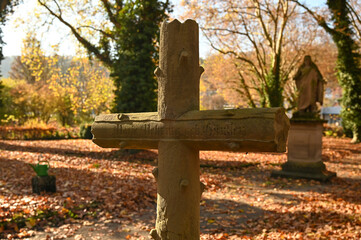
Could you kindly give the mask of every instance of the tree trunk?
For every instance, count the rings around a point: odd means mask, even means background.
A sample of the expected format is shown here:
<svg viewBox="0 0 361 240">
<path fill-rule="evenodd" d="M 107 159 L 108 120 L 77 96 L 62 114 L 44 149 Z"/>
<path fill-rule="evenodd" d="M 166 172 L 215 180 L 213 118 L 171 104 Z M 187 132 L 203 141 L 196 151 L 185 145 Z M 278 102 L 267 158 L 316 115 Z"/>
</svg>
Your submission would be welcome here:
<svg viewBox="0 0 361 240">
<path fill-rule="evenodd" d="M 283 88 L 281 88 L 281 72 L 280 70 L 281 66 L 280 64 L 281 58 L 280 54 L 275 54 L 273 64 L 271 71 L 268 76 L 268 93 L 269 107 L 282 107 L 283 105 Z"/>
<path fill-rule="evenodd" d="M 351 23 L 349 17 L 349 10 L 347 7 L 346 1 L 342 0 L 328 0 L 327 3 L 329 9 L 332 14 L 332 19 L 334 23 L 334 29 L 330 28 L 322 22 L 320 25 L 330 34 L 338 49 L 337 69 L 338 73 L 337 74 L 338 80 L 343 89 L 342 104 L 343 108 L 342 115 L 344 127 L 349 128 L 353 133 L 353 138 L 352 142 L 359 142 L 361 135 L 361 98 L 359 97 L 361 93 L 361 71 L 360 60 L 359 47 L 353 38 L 354 34 L 351 28 Z"/>
</svg>

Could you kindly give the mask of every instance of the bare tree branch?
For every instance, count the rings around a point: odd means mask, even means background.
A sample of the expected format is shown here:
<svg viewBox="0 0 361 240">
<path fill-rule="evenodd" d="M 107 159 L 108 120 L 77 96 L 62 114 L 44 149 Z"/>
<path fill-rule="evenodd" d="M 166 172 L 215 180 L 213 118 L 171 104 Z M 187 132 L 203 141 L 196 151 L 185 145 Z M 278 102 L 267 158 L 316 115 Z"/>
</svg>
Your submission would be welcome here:
<svg viewBox="0 0 361 240">
<path fill-rule="evenodd" d="M 246 97 L 250 105 L 254 108 L 256 107 L 256 104 L 255 104 L 253 99 L 250 93 L 249 88 L 245 81 L 245 79 L 241 72 L 239 70 L 238 73 L 240 78 L 240 82 L 242 86 L 242 88 L 243 88 L 246 95 Z"/>
<path fill-rule="evenodd" d="M 259 1 L 253 0 L 254 4 L 255 4 L 256 10 L 255 10 L 257 18 L 260 23 L 262 27 L 263 32 L 265 36 L 268 41 L 271 48 L 273 48 L 273 42 L 265 23 L 264 24 L 263 18 L 261 12 L 260 5 Z"/>
<path fill-rule="evenodd" d="M 10 0 L 2 0 L 0 3 L 0 11 L 2 12 L 10 2 Z"/>
<path fill-rule="evenodd" d="M 76 28 L 78 29 L 85 28 L 89 28 L 98 32 L 99 32 L 105 36 L 110 38 L 114 40 L 115 40 L 115 39 L 114 35 L 110 33 L 106 33 L 104 30 L 96 28 L 92 26 L 86 25 L 82 25 Z"/>
<path fill-rule="evenodd" d="M 297 0 L 289 0 L 293 2 L 300 6 L 308 12 L 320 26 L 324 28 L 326 32 L 328 32 L 332 34 L 336 32 L 333 28 L 329 27 L 324 17 L 319 15 L 313 11 L 308 7 L 304 4 L 301 3 Z"/>
<path fill-rule="evenodd" d="M 243 32 L 238 31 L 230 29 L 222 28 L 211 28 L 201 27 L 202 30 L 207 31 L 223 31 L 228 32 L 233 34 L 237 34 L 246 36 L 247 34 Z"/>
<path fill-rule="evenodd" d="M 116 28 L 121 29 L 121 26 L 117 20 L 116 17 L 119 12 L 122 8 L 122 5 L 118 6 L 120 8 L 116 11 L 118 12 L 115 14 L 112 12 L 112 8 L 111 5 L 108 0 L 101 0 L 109 18 L 110 22 L 112 22 Z M 118 0 L 117 2 L 119 2 Z"/>
<path fill-rule="evenodd" d="M 80 34 L 77 30 L 77 29 L 73 27 L 70 23 L 63 19 L 61 15 L 57 14 L 48 6 L 42 0 L 38 0 L 38 3 L 42 6 L 46 8 L 51 15 L 55 17 L 61 22 L 69 28 L 73 34 L 77 39 L 88 51 L 92 53 L 100 60 L 106 64 L 106 65 L 111 66 L 111 60 L 109 54 L 100 52 L 100 50 L 83 37 Z M 53 0 L 59 8 L 60 8 L 59 4 L 54 0 Z"/>
<path fill-rule="evenodd" d="M 354 28 L 356 31 L 359 38 L 361 38 L 361 29 L 356 25 L 361 24 L 361 18 L 360 18 L 358 13 L 355 10 L 352 5 L 347 2 L 346 3 L 346 4 L 351 13 L 350 15 L 352 23 L 353 23 Z"/>
</svg>

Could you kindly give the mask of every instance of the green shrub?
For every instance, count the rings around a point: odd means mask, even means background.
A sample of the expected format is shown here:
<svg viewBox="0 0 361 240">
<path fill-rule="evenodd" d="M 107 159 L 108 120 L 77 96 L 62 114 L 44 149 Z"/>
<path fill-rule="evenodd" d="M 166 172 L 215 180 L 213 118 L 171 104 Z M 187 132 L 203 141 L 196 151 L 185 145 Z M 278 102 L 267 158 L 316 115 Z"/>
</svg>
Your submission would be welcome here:
<svg viewBox="0 0 361 240">
<path fill-rule="evenodd" d="M 80 131 L 79 134 L 80 138 L 85 139 L 92 139 L 93 137 L 92 133 L 91 132 L 91 124 L 85 124 L 80 127 Z"/>
<path fill-rule="evenodd" d="M 39 127 L 14 126 L 0 126 L 0 139 L 13 140 L 38 140 L 43 139 L 41 140 L 62 139 L 73 139 L 78 137 L 79 128 L 58 128 L 49 126 Z"/>
<path fill-rule="evenodd" d="M 343 127 L 334 125 L 324 124 L 324 131 L 323 129 L 324 136 L 331 137 L 345 137 L 345 129 Z"/>
<path fill-rule="evenodd" d="M 342 125 L 344 132 L 344 133 L 346 136 L 347 137 L 351 138 L 353 137 L 353 133 L 351 124 L 349 123 L 346 122 L 348 121 L 342 121 Z"/>
</svg>

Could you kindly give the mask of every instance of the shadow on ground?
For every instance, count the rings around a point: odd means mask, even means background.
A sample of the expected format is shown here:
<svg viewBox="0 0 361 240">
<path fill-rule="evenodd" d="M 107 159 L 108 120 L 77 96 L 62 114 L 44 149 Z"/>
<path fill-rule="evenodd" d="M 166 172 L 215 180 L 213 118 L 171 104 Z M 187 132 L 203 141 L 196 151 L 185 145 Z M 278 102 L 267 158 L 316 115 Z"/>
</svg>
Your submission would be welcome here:
<svg viewBox="0 0 361 240">
<path fill-rule="evenodd" d="M 303 180 L 271 178 L 270 173 L 276 166 L 270 165 L 263 167 L 256 161 L 249 163 L 237 161 L 226 161 L 201 159 L 201 172 L 215 177 L 219 185 L 214 189 L 207 189 L 211 192 L 201 202 L 201 232 L 206 234 L 223 233 L 254 236 L 268 231 L 301 232 L 307 232 L 311 226 L 314 232 L 331 224 L 333 229 L 340 229 L 346 225 L 353 227 L 361 225 L 361 218 L 355 217 L 348 213 L 338 211 L 337 204 L 361 204 L 360 192 L 361 180 L 344 176 L 340 176 L 327 183 Z M 86 240 L 98 234 L 102 239 L 122 239 L 129 235 L 146 236 L 150 228 L 154 228 L 156 215 L 156 184 L 150 173 L 156 163 L 157 153 L 150 151 L 142 151 L 132 155 L 125 155 L 120 151 L 114 150 L 106 152 L 66 149 L 57 147 L 23 146 L 17 145 L 15 141 L 1 141 L 0 150 L 10 150 L 7 154 L 11 157 L 11 150 L 26 153 L 48 153 L 52 155 L 70 156 L 79 159 L 88 158 L 92 161 L 105 160 L 113 164 L 119 164 L 119 173 L 113 173 L 106 168 L 107 164 L 94 168 L 55 167 L 51 169 L 51 174 L 56 175 L 58 192 L 53 195 L 44 195 L 47 200 L 59 207 L 63 207 L 69 197 L 75 205 L 95 201 L 99 203 L 94 210 L 102 214 L 95 219 L 83 218 L 80 222 L 70 223 L 60 222 L 57 228 L 70 224 L 79 224 L 80 228 L 75 233 L 83 235 Z M 31 191 L 30 179 L 34 174 L 32 170 L 24 161 L 7 158 L 3 156 L 0 159 L 0 194 L 6 197 L 13 197 L 18 200 L 27 197 L 37 197 Z M 306 204 L 307 195 L 313 196 L 317 193 L 325 198 L 324 202 L 331 201 L 336 202 L 334 208 L 321 207 L 298 209 L 291 213 L 283 212 L 279 209 L 267 209 L 267 202 L 263 203 L 264 208 L 255 206 L 252 201 L 248 202 L 243 198 L 241 189 L 247 189 L 249 195 L 262 193 L 267 194 L 267 199 L 273 199 L 274 205 L 287 209 Z M 347 165 L 358 166 L 357 160 L 340 159 Z M 10 205 L 2 205 L 1 212 L 10 212 Z M 224 194 L 231 192 L 237 200 L 232 200 Z M 52 233 L 40 232 L 38 236 L 45 236 Z M 12 214 L 22 212 L 23 208 L 18 208 Z M 286 193 L 292 192 L 303 193 L 299 195 Z M 83 225 L 84 220 L 89 221 L 89 225 Z M 361 151 L 351 149 L 358 155 Z M 310 196 L 309 202 L 313 201 Z"/>
</svg>

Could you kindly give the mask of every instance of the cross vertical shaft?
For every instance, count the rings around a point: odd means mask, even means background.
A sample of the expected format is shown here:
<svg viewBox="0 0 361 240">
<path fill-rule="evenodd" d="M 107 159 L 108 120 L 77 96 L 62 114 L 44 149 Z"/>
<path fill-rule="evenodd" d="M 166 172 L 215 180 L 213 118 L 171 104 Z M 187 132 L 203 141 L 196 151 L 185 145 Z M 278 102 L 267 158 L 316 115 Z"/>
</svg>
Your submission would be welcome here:
<svg viewBox="0 0 361 240">
<path fill-rule="evenodd" d="M 191 239 L 199 239 L 199 217 L 200 213 L 199 204 L 200 199 L 199 164 L 199 151 L 188 144 L 178 140 L 160 140 L 158 146 L 159 151 L 158 160 L 157 191 L 157 210 L 156 231 L 150 232 L 154 239 L 170 240 Z M 192 20 L 188 20 L 182 24 L 177 19 L 169 23 L 164 22 L 161 28 L 160 51 L 160 66 L 155 70 L 158 80 L 158 114 L 160 119 L 164 121 L 176 119 L 186 112 L 193 110 L 199 110 L 199 79 L 203 70 L 199 65 L 198 24 Z"/>
<path fill-rule="evenodd" d="M 169 23 L 164 22 L 161 27 L 160 38 L 160 66 L 156 69 L 155 73 L 158 79 L 158 114 L 161 120 L 168 119 L 173 120 L 185 113 L 192 110 L 199 110 L 199 81 L 203 68 L 199 66 L 199 41 L 198 24 L 193 20 L 187 20 L 182 24 L 177 19 Z"/>
</svg>

